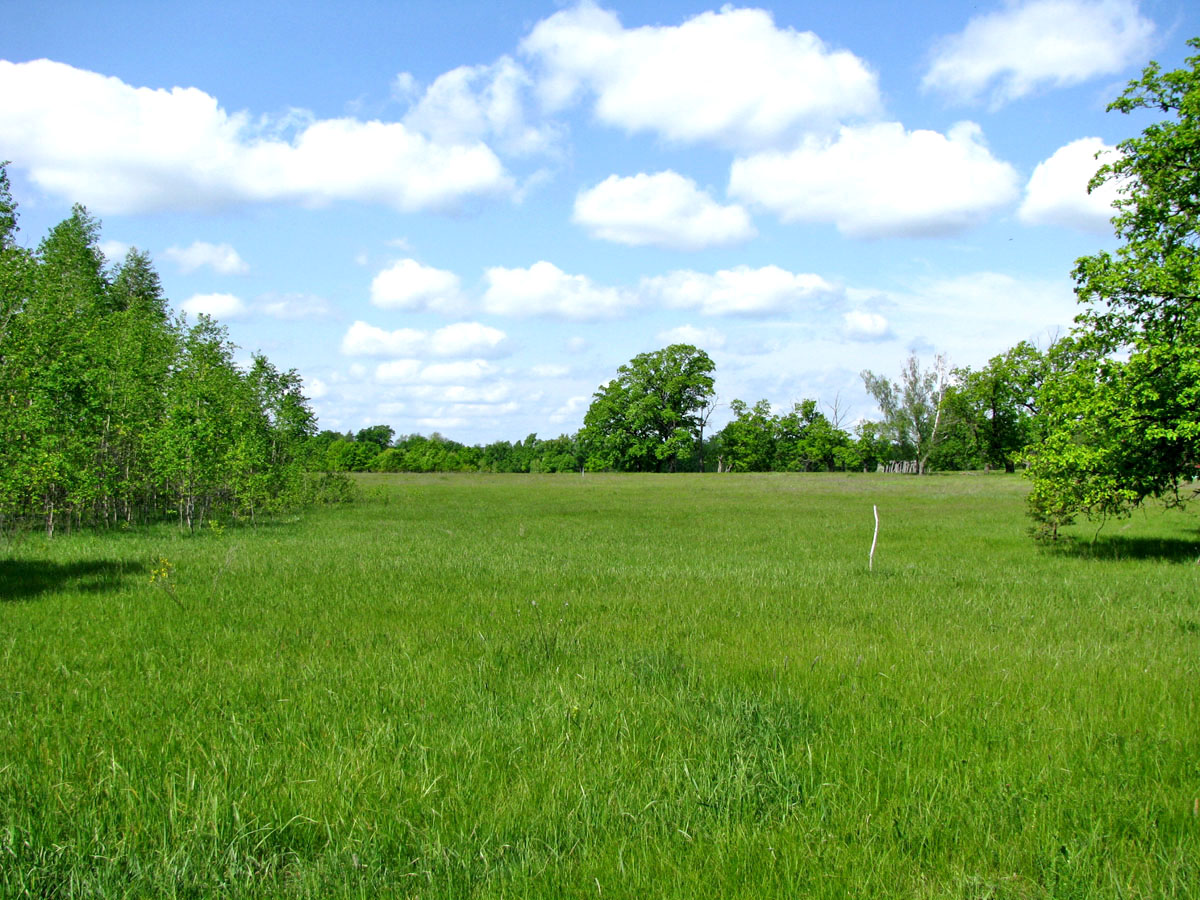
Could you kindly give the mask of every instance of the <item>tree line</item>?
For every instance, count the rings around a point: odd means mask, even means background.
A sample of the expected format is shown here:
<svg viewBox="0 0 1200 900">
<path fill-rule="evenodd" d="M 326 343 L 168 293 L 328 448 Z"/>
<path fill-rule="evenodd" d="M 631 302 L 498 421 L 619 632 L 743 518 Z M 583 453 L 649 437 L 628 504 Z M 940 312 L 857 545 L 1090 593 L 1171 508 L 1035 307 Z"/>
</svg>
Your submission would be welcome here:
<svg viewBox="0 0 1200 900">
<path fill-rule="evenodd" d="M 1126 114 L 1147 109 L 1167 116 L 1124 142 L 1098 168 L 1088 190 L 1113 182 L 1120 189 L 1112 220 L 1120 248 L 1077 259 L 1072 274 L 1082 310 L 1072 330 L 1043 351 L 1023 341 L 977 369 L 951 369 L 943 357 L 924 370 L 915 355 L 906 361 L 897 380 L 865 370 L 862 383 L 883 414 L 879 422 L 860 422 L 851 433 L 841 427 L 836 402 L 828 413 L 806 398 L 778 415 L 767 401 L 729 403 L 733 419 L 715 434 L 704 434 L 716 403 L 712 360 L 699 348 L 681 343 L 635 357 L 595 392 L 580 432 L 543 443 L 534 436 L 513 446 L 468 449 L 440 439 L 404 438 L 403 445 L 381 450 L 369 467 L 435 466 L 441 452 L 463 469 L 553 471 L 567 467 L 627 471 L 785 471 L 881 469 L 920 473 L 935 470 L 1026 467 L 1032 481 L 1028 508 L 1039 533 L 1052 537 L 1078 517 L 1123 516 L 1153 497 L 1178 506 L 1196 497 L 1200 466 L 1200 56 L 1192 56 L 1184 69 L 1166 72 L 1151 62 L 1108 109 Z M 1187 43 L 1200 50 L 1200 37 Z"/>
<path fill-rule="evenodd" d="M 1112 222 L 1121 247 L 1077 260 L 1072 273 L 1083 310 L 1071 332 L 1043 350 L 1022 342 L 978 369 L 951 369 L 941 356 L 927 369 L 912 355 L 896 380 L 865 370 L 862 382 L 884 415 L 845 430 L 838 409 L 807 398 L 778 414 L 766 402 L 730 401 L 731 421 L 713 434 L 707 427 L 717 404 L 713 360 L 700 348 L 681 343 L 636 356 L 596 391 L 578 433 L 469 447 L 440 436 L 401 436 L 382 424 L 351 433 L 319 432 L 295 371 L 280 372 L 258 354 L 247 371 L 236 366 L 226 331 L 204 315 L 192 326 L 171 315 L 150 259 L 135 249 L 111 269 L 98 249 L 99 223 L 78 205 L 32 252 L 16 245 L 17 218 L 4 165 L 0 171 L 0 523 L 38 517 L 51 535 L 61 525 L 134 523 L 172 516 L 189 529 L 214 514 L 247 516 L 310 496 L 316 482 L 304 472 L 391 471 L 587 472 L 938 470 L 1026 467 L 1033 480 L 1028 509 L 1041 532 L 1052 537 L 1078 516 L 1123 516 L 1150 497 L 1181 505 L 1195 496 L 1200 461 L 1200 55 L 1187 68 L 1165 73 L 1153 62 L 1108 109 L 1128 113 L 1147 108 L 1169 116 L 1121 144 L 1092 180 L 1090 190 L 1114 180 L 1121 190 Z"/>
<path fill-rule="evenodd" d="M 310 499 L 315 485 L 305 477 L 303 453 L 316 425 L 296 371 L 281 372 L 259 353 L 246 370 L 234 364 L 235 349 L 221 325 L 202 315 L 192 325 L 172 314 L 149 256 L 133 248 L 111 268 L 99 248 L 100 223 L 79 205 L 32 250 L 17 245 L 18 219 L 5 164 L 0 164 L 0 527 L 33 520 L 43 523 L 47 533 L 87 525 L 115 526 L 173 518 L 189 530 L 216 516 L 255 518 L 261 512 Z"/>
<path fill-rule="evenodd" d="M 636 356 L 596 391 L 580 431 L 545 440 L 532 433 L 523 440 L 468 446 L 438 434 L 397 436 L 391 426 L 375 425 L 352 432 L 323 431 L 309 439 L 306 457 L 312 466 L 335 471 L 541 473 L 603 471 L 626 472 L 786 472 L 906 470 L 918 471 L 1002 468 L 1014 472 L 1034 431 L 1035 395 L 1047 357 L 1025 342 L 976 371 L 965 367 L 936 377 L 911 356 L 896 383 L 866 371 L 862 378 L 884 411 L 883 421 L 865 421 L 846 429 L 838 402 L 824 409 L 816 399 L 803 399 L 784 412 L 775 413 L 766 399 L 750 404 L 736 398 L 727 405 L 733 417 L 720 429 L 706 433 L 709 419 L 719 405 L 715 390 L 714 363 L 704 350 L 681 343 Z"/>
</svg>

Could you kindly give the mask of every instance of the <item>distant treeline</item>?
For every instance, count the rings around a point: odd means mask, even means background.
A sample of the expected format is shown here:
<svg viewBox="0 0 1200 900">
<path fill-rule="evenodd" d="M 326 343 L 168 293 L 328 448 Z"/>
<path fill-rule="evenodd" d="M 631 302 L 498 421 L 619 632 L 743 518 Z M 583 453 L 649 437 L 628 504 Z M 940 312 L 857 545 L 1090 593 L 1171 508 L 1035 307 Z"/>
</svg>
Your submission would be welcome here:
<svg viewBox="0 0 1200 900">
<path fill-rule="evenodd" d="M 171 312 L 150 257 L 134 249 L 112 266 L 99 249 L 100 224 L 79 205 L 31 251 L 16 244 L 17 217 L 4 164 L 0 166 L 0 529 L 14 522 L 40 521 L 48 532 L 84 525 L 116 526 L 173 518 L 189 530 L 216 516 L 253 519 L 261 513 L 322 497 L 345 497 L 349 481 L 327 474 L 363 471 L 541 473 L 592 471 L 871 471 L 894 462 L 927 457 L 928 468 L 954 469 L 1013 463 L 1013 449 L 1024 445 L 1028 412 L 1007 387 L 1017 382 L 998 362 L 981 373 L 961 373 L 954 388 L 935 397 L 942 424 L 924 439 L 919 412 L 935 395 L 907 383 L 893 387 L 906 400 L 879 422 L 859 423 L 852 433 L 841 427 L 836 406 L 827 413 L 808 399 L 777 415 L 766 401 L 729 403 L 734 418 L 715 434 L 705 431 L 716 404 L 712 360 L 700 349 L 681 344 L 637 356 L 596 392 L 581 429 L 574 434 L 468 446 L 436 434 L 400 436 L 384 424 L 351 433 L 318 432 L 297 372 L 281 372 L 259 354 L 247 369 L 237 366 L 226 330 L 205 315 L 192 324 Z"/>
<path fill-rule="evenodd" d="M 254 518 L 260 512 L 307 499 L 317 482 L 307 476 L 303 454 L 316 426 L 296 372 L 280 372 L 264 357 L 256 354 L 248 371 L 233 364 L 233 348 L 223 328 L 206 316 L 191 325 L 171 314 L 158 277 L 147 255 L 131 249 L 121 263 L 110 268 L 98 247 L 101 227 L 80 205 L 31 251 L 16 245 L 17 220 L 4 165 L 0 165 L 0 528 L 19 521 L 40 521 L 49 534 L 71 526 L 132 524 L 172 517 L 189 529 L 216 515 Z"/>
<path fill-rule="evenodd" d="M 686 450 L 676 461 L 674 472 L 760 472 L 877 471 L 911 461 L 915 451 L 906 442 L 889 439 L 881 422 L 861 422 L 851 431 L 835 426 L 812 399 L 800 402 L 785 414 L 773 415 L 769 403 L 762 399 L 751 407 L 737 400 L 730 404 L 735 417 L 722 429 Z M 340 472 L 413 472 L 552 473 L 590 471 L 646 471 L 635 466 L 614 466 L 591 451 L 591 437 L 586 430 L 543 440 L 535 433 L 515 442 L 499 441 L 483 445 L 466 445 L 439 434 L 397 436 L 390 426 L 376 425 L 353 432 L 322 431 L 308 440 L 305 456 L 313 470 Z M 960 417 L 948 425 L 946 437 L 932 453 L 927 469 L 946 471 L 1012 467 L 1012 462 L 996 456 L 988 430 Z"/>
</svg>

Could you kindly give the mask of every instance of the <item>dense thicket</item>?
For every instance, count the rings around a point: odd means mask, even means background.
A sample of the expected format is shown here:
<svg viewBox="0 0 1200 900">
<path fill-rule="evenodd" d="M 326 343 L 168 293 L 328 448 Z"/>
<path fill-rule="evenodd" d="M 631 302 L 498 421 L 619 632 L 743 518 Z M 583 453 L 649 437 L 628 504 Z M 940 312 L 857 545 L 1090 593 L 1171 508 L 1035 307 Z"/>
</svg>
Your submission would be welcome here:
<svg viewBox="0 0 1200 900">
<path fill-rule="evenodd" d="M 173 316 L 149 256 L 134 249 L 116 267 L 109 267 L 98 246 L 101 225 L 79 205 L 31 251 L 18 245 L 16 210 L 5 169 L 0 169 L 0 524 L 39 519 L 49 534 L 62 527 L 144 522 L 171 515 L 189 529 L 216 515 L 254 517 L 259 511 L 300 496 L 303 479 L 302 451 L 316 424 L 296 372 L 278 372 L 265 357 L 255 356 L 248 372 L 234 364 L 234 348 L 223 328 L 204 315 L 193 325 Z"/>
</svg>

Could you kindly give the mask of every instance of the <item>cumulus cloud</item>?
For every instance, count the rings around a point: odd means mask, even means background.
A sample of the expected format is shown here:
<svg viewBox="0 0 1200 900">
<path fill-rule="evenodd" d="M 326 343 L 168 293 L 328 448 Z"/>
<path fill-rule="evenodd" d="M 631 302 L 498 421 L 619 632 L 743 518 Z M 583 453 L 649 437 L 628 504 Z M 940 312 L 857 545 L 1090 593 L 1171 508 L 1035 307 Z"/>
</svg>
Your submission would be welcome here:
<svg viewBox="0 0 1200 900">
<path fill-rule="evenodd" d="M 699 347 L 703 349 L 719 349 L 725 346 L 726 338 L 722 333 L 712 328 L 703 329 L 689 324 L 658 332 L 656 339 L 659 343 L 670 344 L 682 343 Z"/>
<path fill-rule="evenodd" d="M 410 311 L 425 311 L 451 313 L 461 311 L 464 305 L 459 278 L 455 273 L 423 265 L 412 259 L 401 259 L 377 274 L 371 283 L 370 294 L 372 304 L 382 308 Z"/>
<path fill-rule="evenodd" d="M 473 355 L 495 356 L 505 350 L 507 345 L 507 336 L 503 331 L 477 322 L 461 322 L 446 326 L 435 331 L 430 335 L 429 346 L 432 353 L 437 356 L 450 357 Z"/>
<path fill-rule="evenodd" d="M 538 88 L 547 109 L 562 109 L 586 95 L 595 96 L 594 114 L 599 121 L 632 132 L 654 132 L 676 142 L 713 141 L 734 147 L 762 147 L 796 135 L 799 130 L 875 113 L 881 107 L 876 75 L 852 52 L 834 50 L 814 34 L 776 26 L 769 11 L 726 7 L 717 12 L 705 12 L 677 26 L 624 29 L 616 14 L 587 1 L 541 20 L 521 44 L 521 50 L 539 66 Z"/>
<path fill-rule="evenodd" d="M 778 215 L 784 222 L 832 222 L 842 234 L 853 237 L 936 236 L 954 233 L 976 224 L 1013 202 L 1018 194 L 1018 175 L 1011 165 L 995 158 L 985 145 L 980 128 L 973 122 L 960 122 L 944 133 L 924 130 L 908 131 L 898 122 L 842 128 L 835 139 L 809 137 L 792 152 L 769 152 L 736 159 L 731 170 L 729 194 Z"/>
<path fill-rule="evenodd" d="M 1077 140 L 1059 149 L 1050 157 L 1037 165 L 1026 187 L 1025 197 L 1017 216 L 1027 224 L 1051 224 L 1102 233 L 1111 231 L 1110 219 L 1116 214 L 1112 204 L 1120 197 L 1117 186 L 1110 180 L 1089 194 L 1088 183 L 1103 163 L 1115 159 L 1115 148 L 1094 137 Z"/>
<path fill-rule="evenodd" d="M 503 331 L 473 322 L 458 323 L 430 332 L 407 328 L 388 331 L 357 320 L 350 326 L 341 343 L 341 350 L 345 355 L 390 358 L 404 362 L 406 357 L 423 357 L 429 355 L 445 357 L 488 356 L 500 355 L 505 351 L 507 339 Z"/>
<path fill-rule="evenodd" d="M 578 194 L 574 206 L 573 221 L 587 228 L 593 237 L 634 246 L 648 245 L 683 250 L 695 250 L 745 241 L 754 236 L 756 232 L 745 209 L 737 205 L 724 206 L 716 202 L 692 180 L 670 170 L 653 174 L 642 173 L 631 177 L 610 176 L 599 184 Z"/>
<path fill-rule="evenodd" d="M 922 84 L 925 88 L 938 90 L 959 101 L 974 101 L 987 93 L 994 108 L 1045 88 L 1070 86 L 1097 76 L 1114 74 L 1148 57 L 1152 51 L 1155 28 L 1153 22 L 1139 14 L 1135 0 L 1036 0 L 1024 2 L 1009 1 L 1001 10 L 973 17 L 961 33 L 948 37 L 937 46 Z"/>
<path fill-rule="evenodd" d="M 443 74 L 433 81 L 405 116 L 405 124 L 442 144 L 455 145 L 490 140 L 506 152 L 517 156 L 552 151 L 561 137 L 561 129 L 552 123 L 531 124 L 528 120 L 526 97 L 532 83 L 524 69 L 510 57 L 504 56 L 492 65 L 461 66 Z M 414 78 L 397 78 L 396 87 L 412 98 L 418 89 Z"/>
<path fill-rule="evenodd" d="M 592 399 L 585 395 L 577 395 L 568 398 L 564 403 L 549 415 L 549 422 L 556 424 L 582 422 L 583 415 Z"/>
<path fill-rule="evenodd" d="M 849 339 L 859 341 L 880 341 L 892 336 L 891 327 L 887 319 L 882 315 L 861 310 L 850 310 L 843 315 L 843 332 Z"/>
<path fill-rule="evenodd" d="M 490 267 L 486 273 L 487 287 L 482 301 L 485 311 L 498 315 L 521 316 L 546 316 L 577 320 L 607 318 L 621 314 L 633 305 L 634 299 L 625 292 L 614 288 L 596 285 L 587 276 L 567 274 L 549 262 L 540 261 L 527 268 Z"/>
<path fill-rule="evenodd" d="M 326 396 L 329 391 L 328 385 L 320 379 L 315 377 L 310 379 L 305 379 L 304 384 L 304 390 L 307 397 L 312 400 L 320 399 Z"/>
<path fill-rule="evenodd" d="M 0 62 L 0 144 L 27 168 L 33 181 L 46 191 L 84 203 L 98 212 L 122 214 L 173 209 L 210 209 L 255 202 L 292 202 L 313 206 L 344 200 L 385 204 L 402 211 L 453 208 L 471 197 L 512 192 L 514 184 L 492 149 L 478 141 L 442 143 L 401 124 L 345 118 L 318 120 L 301 114 L 274 120 L 224 110 L 215 98 L 196 88 L 155 89 L 131 86 L 117 79 L 45 59 L 22 63 Z"/>
<path fill-rule="evenodd" d="M 667 275 L 642 279 L 641 290 L 645 295 L 659 300 L 669 307 L 697 309 L 702 315 L 727 315 L 760 316 L 786 312 L 800 305 L 836 293 L 836 287 L 815 274 L 793 273 L 772 264 L 758 269 L 740 266 L 710 274 L 687 270 L 674 271 Z"/>
<path fill-rule="evenodd" d="M 181 304 L 182 311 L 192 316 L 205 315 L 218 319 L 236 319 L 245 317 L 250 310 L 241 299 L 234 295 L 226 293 L 210 293 L 208 294 L 195 294 Z"/>
<path fill-rule="evenodd" d="M 1051 280 L 1018 278 L 1006 273 L 980 271 L 953 277 L 925 279 L 915 283 L 905 292 L 890 292 L 881 299 L 888 304 L 888 315 L 894 329 L 905 341 L 916 342 L 923 340 L 950 354 L 956 364 L 976 365 L 1021 340 L 1037 340 L 1070 327 L 1078 308 L 1070 279 L 1065 276 Z"/>
<path fill-rule="evenodd" d="M 249 266 L 232 246 L 226 243 L 217 244 L 201 241 L 196 241 L 186 247 L 172 246 L 163 253 L 165 257 L 178 265 L 183 272 L 189 273 L 203 267 L 208 267 L 220 274 L 230 275 L 248 273 Z"/>
</svg>

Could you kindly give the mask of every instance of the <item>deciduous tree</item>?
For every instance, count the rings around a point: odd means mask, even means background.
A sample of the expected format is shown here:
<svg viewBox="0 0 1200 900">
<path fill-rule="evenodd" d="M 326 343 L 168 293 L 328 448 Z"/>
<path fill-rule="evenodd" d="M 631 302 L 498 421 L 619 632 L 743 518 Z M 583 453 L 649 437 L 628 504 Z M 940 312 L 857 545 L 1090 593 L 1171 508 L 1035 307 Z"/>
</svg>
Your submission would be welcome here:
<svg viewBox="0 0 1200 900">
<path fill-rule="evenodd" d="M 690 456 L 698 439 L 704 411 L 714 393 L 714 363 L 704 351 L 688 344 L 675 344 L 657 351 L 640 354 L 619 368 L 615 378 L 597 390 L 584 420 L 584 441 L 592 468 L 646 471 L 675 470 L 678 458 Z"/>
<path fill-rule="evenodd" d="M 924 473 L 930 455 L 942 436 L 942 406 L 947 384 L 947 364 L 944 356 L 937 355 L 933 369 L 922 371 L 918 357 L 913 353 L 904 364 L 899 383 L 866 370 L 860 373 L 866 389 L 876 401 L 884 416 L 881 432 L 898 448 L 902 455 L 916 461 L 918 473 Z"/>
<path fill-rule="evenodd" d="M 1091 181 L 1091 189 L 1112 181 L 1120 190 L 1112 223 L 1121 244 L 1115 253 L 1103 252 L 1077 260 L 1073 273 L 1078 299 L 1085 307 L 1069 340 L 1059 349 L 1053 369 L 1039 396 L 1041 438 L 1033 450 L 1030 512 L 1045 532 L 1051 534 L 1078 515 L 1123 515 L 1150 497 L 1177 503 L 1190 499 L 1200 460 L 1200 56 L 1192 56 L 1184 68 L 1166 73 L 1154 62 L 1108 108 L 1125 114 L 1147 109 L 1167 116 L 1121 144 Z M 1188 43 L 1200 50 L 1200 37 Z"/>
</svg>

